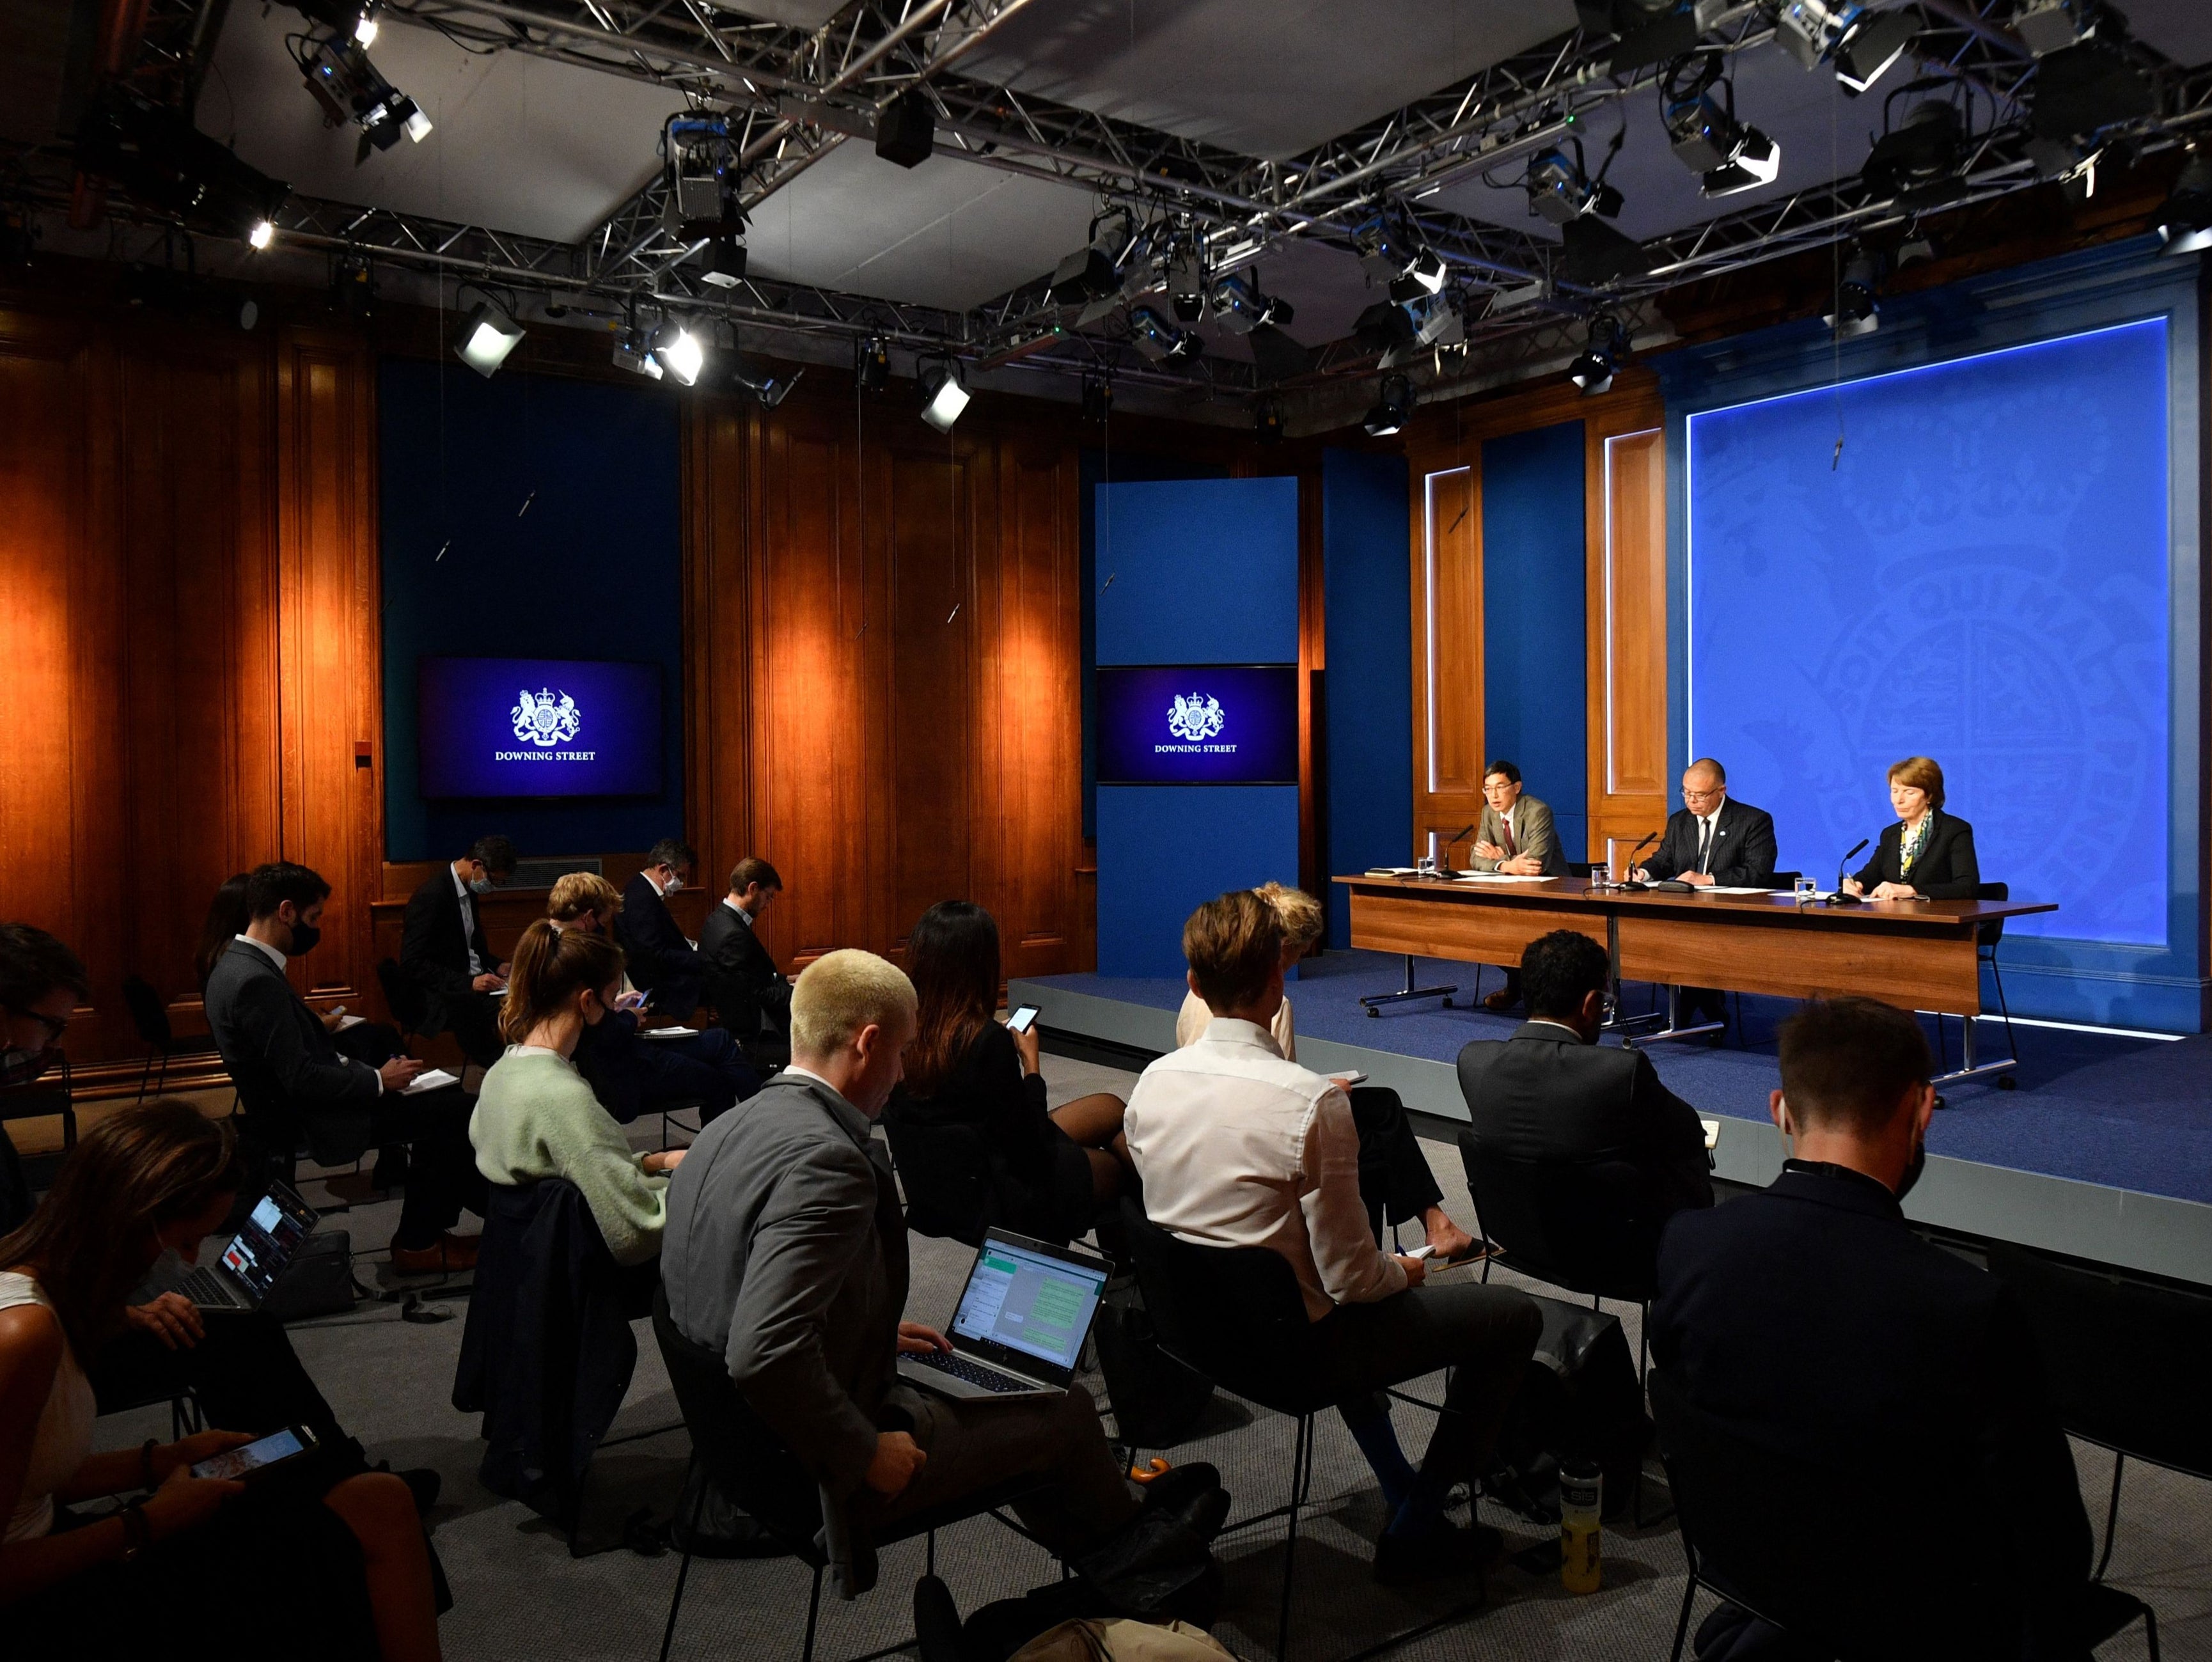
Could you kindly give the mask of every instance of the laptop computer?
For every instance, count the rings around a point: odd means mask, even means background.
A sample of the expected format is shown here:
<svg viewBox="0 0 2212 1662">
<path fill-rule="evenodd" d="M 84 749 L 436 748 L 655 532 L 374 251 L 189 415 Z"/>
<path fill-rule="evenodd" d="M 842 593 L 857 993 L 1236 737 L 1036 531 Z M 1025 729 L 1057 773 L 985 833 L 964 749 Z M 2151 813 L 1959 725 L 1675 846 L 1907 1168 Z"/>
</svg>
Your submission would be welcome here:
<svg viewBox="0 0 2212 1662">
<path fill-rule="evenodd" d="M 947 1334 L 952 1351 L 901 1356 L 898 1374 L 909 1383 L 957 1399 L 1017 1400 L 1064 1393 L 1072 1381 L 1111 1267 L 1107 1261 L 1079 1249 L 1054 1246 L 994 1228 L 979 1247 Z"/>
<path fill-rule="evenodd" d="M 211 1266 L 202 1264 L 185 1266 L 177 1286 L 201 1311 L 257 1311 L 316 1226 L 319 1215 L 289 1186 L 276 1180 Z"/>
</svg>

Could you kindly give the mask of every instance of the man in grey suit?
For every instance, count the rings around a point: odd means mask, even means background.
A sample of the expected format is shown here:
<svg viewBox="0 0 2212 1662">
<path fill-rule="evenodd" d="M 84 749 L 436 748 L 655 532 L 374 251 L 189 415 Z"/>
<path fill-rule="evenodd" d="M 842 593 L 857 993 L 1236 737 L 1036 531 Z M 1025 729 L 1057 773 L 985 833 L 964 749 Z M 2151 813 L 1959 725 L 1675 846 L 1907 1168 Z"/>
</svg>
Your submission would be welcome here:
<svg viewBox="0 0 2212 1662">
<path fill-rule="evenodd" d="M 1565 858 L 1547 804 L 1524 792 L 1521 771 L 1512 761 L 1499 759 L 1487 764 L 1483 786 L 1486 806 L 1478 826 L 1470 870 L 1518 876 L 1561 877 L 1567 875 Z M 1508 967 L 1504 987 L 1484 998 L 1485 1008 L 1496 1011 L 1507 1010 L 1521 1002 L 1521 974 L 1518 967 Z"/>
<path fill-rule="evenodd" d="M 660 1266 L 671 1319 L 687 1339 L 721 1353 L 745 1401 L 822 1487 L 828 1549 L 840 1594 L 852 1598 L 874 1585 L 874 1534 L 901 1518 L 1027 1474 L 1045 1486 L 1014 1505 L 1027 1526 L 1056 1551 L 1075 1554 L 1097 1545 L 1135 1515 L 1139 1504 L 1102 1435 L 1091 1397 L 1079 1386 L 1045 1401 L 956 1403 L 909 1388 L 896 1375 L 898 1354 L 950 1347 L 935 1330 L 902 1319 L 909 1278 L 906 1231 L 885 1147 L 872 1137 L 872 1125 L 902 1073 L 902 1052 L 916 1032 L 916 997 L 904 973 L 872 954 L 845 949 L 814 961 L 794 985 L 791 1009 L 792 1064 L 738 1110 L 716 1119 L 694 1142 L 672 1181 Z"/>
<path fill-rule="evenodd" d="M 330 885 L 313 870 L 293 862 L 272 862 L 256 868 L 247 878 L 247 931 L 234 938 L 211 973 L 204 995 L 206 1015 L 221 1056 L 240 1093 L 250 1138 L 287 1174 L 302 1136 L 314 1160 L 326 1167 L 356 1160 L 372 1146 L 411 1145 L 401 1218 L 391 1246 L 393 1267 L 408 1273 L 441 1272 L 473 1267 L 477 1238 L 450 1234 L 465 1205 L 482 1216 L 489 1198 L 467 1135 L 471 1105 L 456 1087 L 410 1095 L 406 1089 L 424 1065 L 402 1054 L 376 1067 L 339 1053 L 330 1031 L 286 978 L 287 962 L 316 946 Z"/>
</svg>

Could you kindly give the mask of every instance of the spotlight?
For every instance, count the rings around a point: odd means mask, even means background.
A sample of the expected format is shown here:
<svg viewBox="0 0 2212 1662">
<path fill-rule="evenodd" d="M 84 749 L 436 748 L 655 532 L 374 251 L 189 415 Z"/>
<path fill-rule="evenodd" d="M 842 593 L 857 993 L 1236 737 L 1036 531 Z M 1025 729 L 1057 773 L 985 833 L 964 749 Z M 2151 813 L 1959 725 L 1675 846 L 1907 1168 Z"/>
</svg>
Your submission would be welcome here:
<svg viewBox="0 0 2212 1662">
<path fill-rule="evenodd" d="M 1386 367 L 1396 361 L 1398 355 L 1409 353 L 1416 348 L 1416 325 L 1405 307 L 1385 300 L 1370 306 L 1360 313 L 1354 325 L 1355 340 L 1363 351 L 1380 354 Z"/>
<path fill-rule="evenodd" d="M 736 288 L 744 280 L 747 265 L 747 248 L 744 242 L 735 237 L 718 236 L 707 240 L 700 271 L 701 279 L 706 283 L 726 289 Z"/>
<path fill-rule="evenodd" d="M 871 336 L 854 342 L 854 373 L 860 390 L 866 392 L 878 392 L 884 389 L 889 379 L 888 344 L 880 336 Z"/>
<path fill-rule="evenodd" d="M 455 355 L 485 378 L 492 377 L 526 333 L 506 309 L 487 297 L 472 309 L 462 325 Z"/>
<path fill-rule="evenodd" d="M 1131 244 L 1132 218 L 1127 208 L 1115 208 L 1092 219 L 1086 245 L 1060 261 L 1049 281 L 1049 298 L 1055 306 L 1080 307 L 1076 326 L 1085 326 L 1108 314 L 1122 299 L 1124 279 L 1119 257 Z"/>
<path fill-rule="evenodd" d="M 1197 334 L 1167 320 L 1151 306 L 1138 306 L 1129 313 L 1133 343 L 1143 355 L 1155 361 L 1175 361 L 1197 358 L 1202 354 L 1203 342 Z"/>
<path fill-rule="evenodd" d="M 120 84 L 112 83 L 85 115 L 76 139 L 76 164 L 81 172 L 112 181 L 131 197 L 195 230 L 240 239 L 257 249 L 273 240 L 275 217 L 289 193 L 289 187 L 252 167 L 221 143 L 199 132 L 190 119 Z"/>
<path fill-rule="evenodd" d="M 1086 421 L 1104 423 L 1110 416 L 1113 399 L 1112 383 L 1105 377 L 1085 373 L 1082 378 L 1080 397 L 1082 415 Z"/>
<path fill-rule="evenodd" d="M 1879 265 L 1875 256 L 1863 250 L 1855 250 L 1843 269 L 1833 312 L 1823 319 L 1839 337 L 1850 337 L 1874 331 L 1879 325 Z"/>
<path fill-rule="evenodd" d="M 1732 81 L 1723 73 L 1720 55 L 1705 52 L 1671 64 L 1663 82 L 1662 116 L 1677 159 L 1701 175 L 1700 193 L 1710 198 L 1729 196 L 1771 183 L 1779 173 L 1780 146 L 1757 128 L 1737 121 L 1734 109 Z M 1723 96 L 1716 100 L 1712 89 L 1717 86 Z"/>
<path fill-rule="evenodd" d="M 1419 305 L 1407 308 L 1415 325 L 1413 344 L 1418 348 L 1455 345 L 1465 340 L 1464 324 L 1461 311 L 1451 296 L 1440 294 L 1428 297 Z"/>
<path fill-rule="evenodd" d="M 2089 0 L 2017 0 L 2010 24 L 2013 32 L 2037 58 L 2063 50 L 2091 37 L 2096 29 Z"/>
<path fill-rule="evenodd" d="M 1594 181 L 1587 174 L 1579 137 L 1571 141 L 1575 151 L 1571 158 L 1563 146 L 1542 151 L 1532 161 L 1524 181 L 1532 212 L 1554 224 L 1564 226 L 1586 215 L 1597 214 L 1609 218 L 1617 215 L 1624 204 L 1620 191 L 1598 179 Z"/>
<path fill-rule="evenodd" d="M 1897 128 L 1886 132 L 1874 145 L 1862 167 L 1862 179 L 1873 191 L 1912 207 L 1925 207 L 1954 199 L 1965 192 L 1960 174 L 1965 155 L 1964 123 L 1957 109 L 1947 102 L 1929 100 L 1911 108 Z M 1892 101 L 1908 88 L 1891 94 Z"/>
<path fill-rule="evenodd" d="M 752 362 L 739 359 L 732 366 L 732 378 L 735 385 L 754 393 L 763 409 L 775 409 L 787 397 L 805 372 L 804 367 L 787 374 L 770 364 Z"/>
<path fill-rule="evenodd" d="M 1615 35 L 1618 42 L 1607 69 L 1615 76 L 1655 63 L 1665 62 L 1695 49 L 1701 36 L 1714 27 L 1729 9 L 1729 0 L 1577 0 L 1577 19 L 1587 33 Z"/>
<path fill-rule="evenodd" d="M 1363 422 L 1364 430 L 1371 437 L 1389 437 L 1400 432 L 1409 419 L 1415 403 L 1409 378 L 1400 373 L 1383 377 L 1377 402 L 1367 413 Z"/>
<path fill-rule="evenodd" d="M 2083 43 L 2050 53 L 2040 59 L 2032 85 L 2031 129 L 2038 136 L 2057 137 L 2092 134 L 2102 129 L 2152 113 L 2155 101 L 2149 84 L 2118 50 L 2101 43 Z"/>
<path fill-rule="evenodd" d="M 665 318 L 652 338 L 652 355 L 665 371 L 681 384 L 688 386 L 696 383 L 704 366 L 704 343 L 686 323 L 672 317 Z"/>
<path fill-rule="evenodd" d="M 949 356 L 922 367 L 919 377 L 923 401 L 922 420 L 937 431 L 949 433 L 971 400 L 963 383 L 957 361 Z"/>
<path fill-rule="evenodd" d="M 1610 387 L 1628 350 L 1628 331 L 1609 313 L 1598 313 L 1590 321 L 1584 350 L 1571 362 L 1568 379 L 1586 396 L 1604 394 Z"/>
<path fill-rule="evenodd" d="M 356 148 L 356 166 L 365 160 L 371 149 L 389 150 L 403 135 L 418 143 L 434 130 L 430 119 L 410 98 L 398 92 L 374 66 L 356 39 L 335 37 L 308 39 L 294 51 L 309 89 L 324 111 L 326 126 L 340 126 L 349 121 L 360 126 L 362 138 Z"/>
<path fill-rule="evenodd" d="M 917 88 L 901 94 L 888 105 L 878 118 L 875 143 L 876 155 L 909 170 L 928 158 L 933 151 L 934 115 L 927 94 Z"/>
<path fill-rule="evenodd" d="M 1255 407 L 1255 433 L 1256 440 L 1262 444 L 1279 443 L 1285 437 L 1285 409 L 1281 397 L 1271 395 L 1259 399 Z"/>
<path fill-rule="evenodd" d="M 662 379 L 664 372 L 652 349 L 645 331 L 633 320 L 617 331 L 612 349 L 612 361 L 615 366 L 656 380 Z"/>
<path fill-rule="evenodd" d="M 291 0 L 294 8 L 312 21 L 320 23 L 348 37 L 364 48 L 373 44 L 380 33 L 376 14 L 381 0 Z"/>
<path fill-rule="evenodd" d="M 2212 247 L 2212 155 L 2191 147 L 2158 216 L 2158 227 L 2163 253 L 2179 256 Z"/>
<path fill-rule="evenodd" d="M 1249 275 L 1229 274 L 1216 279 L 1210 294 L 1211 306 L 1217 321 L 1233 333 L 1249 335 L 1265 325 L 1286 325 L 1294 319 L 1294 308 L 1287 301 L 1262 294 Z"/>
<path fill-rule="evenodd" d="M 1441 290 L 1446 279 L 1446 268 L 1443 258 L 1431 250 L 1423 248 L 1413 256 L 1401 276 L 1391 282 L 1389 292 L 1392 300 L 1402 303 L 1415 300 L 1424 294 L 1433 295 Z"/>
<path fill-rule="evenodd" d="M 1854 0 L 1785 0 L 1776 17 L 1777 38 L 1808 70 L 1832 61 L 1838 82 L 1850 96 L 1865 91 L 1893 67 L 1917 35 L 1922 24 L 1911 9 L 1880 11 Z"/>
<path fill-rule="evenodd" d="M 1192 238 L 1170 262 L 1168 288 L 1171 308 L 1178 323 L 1194 324 L 1204 317 L 1207 285 L 1207 274 L 1202 244 Z"/>
</svg>

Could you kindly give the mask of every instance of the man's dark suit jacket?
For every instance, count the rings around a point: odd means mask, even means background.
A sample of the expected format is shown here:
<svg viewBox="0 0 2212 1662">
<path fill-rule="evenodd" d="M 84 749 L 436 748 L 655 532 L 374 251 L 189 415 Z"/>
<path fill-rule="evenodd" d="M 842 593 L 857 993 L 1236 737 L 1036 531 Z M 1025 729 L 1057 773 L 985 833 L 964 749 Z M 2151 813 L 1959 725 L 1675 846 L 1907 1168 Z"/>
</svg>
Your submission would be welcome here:
<svg viewBox="0 0 2212 1662">
<path fill-rule="evenodd" d="M 1981 881 L 1970 822 L 1936 810 L 1934 820 L 1909 880 L 1901 875 L 1902 822 L 1894 822 L 1882 831 L 1875 855 L 1855 876 L 1869 891 L 1882 882 L 1909 882 L 1917 893 L 1934 900 L 1977 900 Z"/>
<path fill-rule="evenodd" d="M 679 1020 L 688 1017 L 699 1002 L 703 970 L 700 954 L 688 943 L 665 902 L 646 874 L 640 871 L 626 886 L 617 927 L 628 959 L 627 973 L 635 986 L 653 993 L 655 1012 Z"/>
<path fill-rule="evenodd" d="M 380 1093 L 376 1071 L 341 1054 L 323 1023 L 265 953 L 245 941 L 234 941 L 216 965 L 204 995 L 207 1020 L 247 1115 L 279 1139 L 295 1138 L 302 1130 L 316 1162 L 329 1166 L 357 1159 L 370 1145 L 374 1117 Z M 289 1158 L 295 1143 L 283 1140 L 276 1153 Z"/>
<path fill-rule="evenodd" d="M 1975 1465 L 1990 1502 L 1972 1526 L 2002 1533 L 2006 1557 L 2019 1570 L 2026 1603 L 2063 1606 L 2084 1586 L 2092 1543 L 2069 1444 L 2045 1398 L 2043 1369 L 2029 1326 L 2000 1281 L 1913 1234 L 1887 1188 L 1855 1171 L 1790 1162 L 1771 1187 L 1709 1210 L 1675 1216 L 1662 1235 L 1651 1331 L 1655 1362 L 1673 1375 L 1692 1403 L 1778 1452 L 1825 1465 L 1864 1460 Z"/>
<path fill-rule="evenodd" d="M 705 995 L 720 1016 L 723 1027 L 738 1039 L 753 1039 L 766 1031 L 779 1035 L 787 1034 L 792 989 L 753 926 L 740 918 L 726 901 L 713 906 L 702 926 L 698 951 L 705 967 Z"/>
<path fill-rule="evenodd" d="M 1703 1130 L 1697 1111 L 1663 1086 L 1649 1057 L 1640 1051 L 1584 1045 L 1572 1031 L 1549 1022 L 1525 1022 L 1509 1040 L 1472 1041 L 1461 1051 L 1456 1067 L 1474 1132 L 1487 1144 L 1516 1158 L 1617 1159 L 1635 1166 L 1644 1176 L 1652 1225 L 1680 1209 L 1711 1207 L 1713 1198 Z"/>
<path fill-rule="evenodd" d="M 405 909 L 399 961 L 402 969 L 425 991 L 428 1008 L 423 1034 L 433 1036 L 447 1030 L 453 1003 L 466 997 L 488 998 L 475 992 L 469 967 L 469 953 L 472 944 L 486 973 L 496 970 L 497 960 L 489 946 L 477 897 L 472 897 L 473 936 L 465 924 L 451 866 L 442 865 L 412 894 Z"/>
<path fill-rule="evenodd" d="M 1717 884 L 1726 887 L 1761 887 L 1771 882 L 1777 865 L 1777 845 L 1772 818 L 1767 812 L 1729 798 L 1719 812 L 1709 869 Z M 1668 821 L 1662 841 L 1645 864 L 1654 878 L 1664 882 L 1698 867 L 1699 831 L 1696 816 L 1686 808 L 1676 810 Z"/>
</svg>

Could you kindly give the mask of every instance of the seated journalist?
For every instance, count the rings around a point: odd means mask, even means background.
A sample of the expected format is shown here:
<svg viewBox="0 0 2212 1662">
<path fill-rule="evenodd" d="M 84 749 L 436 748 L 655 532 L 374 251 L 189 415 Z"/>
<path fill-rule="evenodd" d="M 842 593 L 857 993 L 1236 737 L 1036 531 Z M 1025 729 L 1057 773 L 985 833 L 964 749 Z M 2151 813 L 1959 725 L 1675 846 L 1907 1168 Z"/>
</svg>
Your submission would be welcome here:
<svg viewBox="0 0 2212 1662">
<path fill-rule="evenodd" d="M 2077 1619 L 2087 1590 L 2092 1540 L 2069 1442 L 2046 1399 L 2041 1361 L 2023 1314 L 1996 1277 L 1908 1229 L 1899 1204 L 1921 1173 L 1934 1098 L 1931 1058 L 1914 1016 L 1869 998 L 1848 998 L 1808 1003 L 1779 1030 L 1781 1088 L 1771 1094 L 1770 1112 L 1792 1150 L 1780 1177 L 1765 1189 L 1711 1210 L 1680 1213 L 1662 1234 L 1651 1321 L 1654 1358 L 1692 1404 L 1775 1451 L 1820 1465 L 1868 1462 L 1887 1471 L 1949 1469 L 1988 1497 L 1970 1526 L 1998 1535 L 1997 1554 L 2014 1572 L 1989 1655 L 2086 1658 Z M 1797 1657 L 1778 1631 L 1726 1605 L 1699 1632 L 1700 1658 Z M 1899 1493 L 1900 1508 L 1919 1503 L 1912 1492 Z"/>
<path fill-rule="evenodd" d="M 1946 797 L 1942 767 L 1930 758 L 1915 755 L 1893 765 L 1887 774 L 1890 799 L 1899 821 L 1882 830 L 1874 858 L 1843 885 L 1847 892 L 1876 900 L 1978 900 L 1981 881 L 1970 822 L 1942 811 Z"/>
<path fill-rule="evenodd" d="M 1495 1531 L 1454 1526 L 1443 1510 L 1452 1486 L 1482 1476 L 1542 1327 L 1539 1309 L 1524 1293 L 1467 1279 L 1426 1286 L 1424 1261 L 1379 1250 L 1359 1192 L 1359 1138 L 1342 1089 L 1282 1058 L 1268 1032 L 1284 992 L 1281 932 L 1275 910 L 1252 890 L 1234 890 L 1201 906 L 1186 924 L 1182 943 L 1193 985 L 1214 1014 L 1200 1040 L 1151 1063 L 1133 1090 L 1124 1125 L 1151 1222 L 1187 1240 L 1216 1247 L 1268 1247 L 1291 1265 L 1328 1368 L 1334 1399 L 1380 1481 L 1389 1517 L 1373 1565 L 1377 1580 L 1395 1584 L 1473 1570 L 1499 1545 Z M 1383 1390 L 1448 1367 L 1443 1408 L 1418 1473 L 1400 1452 Z"/>
<path fill-rule="evenodd" d="M 1520 1159 L 1617 1160 L 1634 1166 L 1642 1178 L 1644 1202 L 1638 1216 L 1654 1233 L 1673 1212 L 1713 1205 L 1709 1157 L 1698 1112 L 1663 1086 L 1648 1054 L 1639 1050 L 1597 1045 L 1611 974 L 1604 947 L 1571 931 L 1555 931 L 1529 945 L 1522 965 L 1530 1017 L 1509 1040 L 1472 1041 L 1459 1052 L 1457 1071 L 1474 1135 L 1496 1151 Z"/>
<path fill-rule="evenodd" d="M 605 1019 L 585 1028 L 573 1059 L 605 1110 L 620 1124 L 629 1125 L 643 1114 L 696 1104 L 703 1125 L 758 1089 L 760 1075 L 726 1030 L 714 1026 L 682 1037 L 641 1037 L 644 996 L 630 985 L 625 967 L 617 996 Z M 574 872 L 558 878 L 549 897 L 548 920 L 556 931 L 595 935 L 613 943 L 623 899 L 608 881 L 596 873 Z"/>
<path fill-rule="evenodd" d="M 706 965 L 696 946 L 686 937 L 666 902 L 666 896 L 682 890 L 697 863 L 695 852 L 678 839 L 664 838 L 648 851 L 644 865 L 625 888 L 617 922 L 617 941 L 625 949 L 630 980 L 648 994 L 656 1014 L 677 1022 L 688 1022 L 701 1001 Z"/>
<path fill-rule="evenodd" d="M 941 1398 L 902 1384 L 895 1370 L 899 1352 L 949 1348 L 940 1333 L 902 1318 L 908 1294 L 908 1245 L 896 1186 L 872 1125 L 901 1076 L 902 1052 L 916 1034 L 916 994 L 905 974 L 874 954 L 843 949 L 811 962 L 793 986 L 791 1064 L 740 1111 L 721 1117 L 691 1144 L 671 1185 L 661 1270 L 671 1319 L 686 1340 L 722 1355 L 745 1402 L 823 1486 L 827 1550 L 842 1596 L 865 1593 L 875 1582 L 873 1533 L 901 1518 L 1025 1474 L 1045 1485 L 1013 1504 L 1026 1526 L 1062 1556 L 1096 1547 L 1134 1516 L 1139 1505 L 1103 1435 L 1091 1397 L 1079 1385 L 1044 1401 L 966 1403 Z"/>
<path fill-rule="evenodd" d="M 215 966 L 205 994 L 208 1022 L 243 1103 L 248 1139 L 276 1170 L 288 1173 L 302 1136 L 316 1162 L 328 1167 L 356 1160 L 371 1147 L 409 1143 L 411 1156 L 400 1220 L 390 1246 L 393 1267 L 405 1273 L 449 1272 L 474 1265 L 477 1238 L 450 1233 L 465 1207 L 483 1215 L 483 1189 L 466 1136 L 469 1103 L 457 1086 L 410 1095 L 405 1089 L 425 1065 L 403 1055 L 374 1067 L 346 1056 L 286 976 L 288 963 L 316 946 L 330 887 L 315 871 L 296 864 L 276 861 L 254 869 L 248 883 L 248 925 Z"/>
<path fill-rule="evenodd" d="M 442 866 L 414 891 L 406 906 L 398 966 L 423 992 L 427 1014 L 422 1031 L 426 1037 L 450 1032 L 469 1060 L 487 1068 L 500 1057 L 499 1006 L 508 967 L 493 955 L 477 904 L 511 879 L 516 865 L 516 849 L 507 837 L 489 834 L 478 840 L 464 857 Z"/>
<path fill-rule="evenodd" d="M 238 872 L 225 879 L 211 901 L 194 958 L 195 984 L 204 998 L 216 967 L 236 937 L 245 932 L 251 921 L 247 899 L 251 872 Z M 406 1052 L 406 1046 L 394 1026 L 352 1015 L 341 1004 L 316 1013 L 341 1054 L 374 1067 Z"/>
<path fill-rule="evenodd" d="M 1420 1221 L 1434 1259 L 1447 1260 L 1464 1255 L 1475 1242 L 1451 1220 L 1442 1206 L 1442 1191 L 1424 1155 L 1397 1093 L 1386 1088 L 1350 1084 L 1348 1077 L 1331 1076 L 1346 1090 L 1360 1141 L 1359 1187 L 1373 1226 Z M 1253 890 L 1274 910 L 1283 937 L 1282 958 L 1285 977 L 1322 934 L 1325 918 L 1321 901 L 1306 892 L 1271 881 Z M 1177 1016 L 1176 1041 L 1179 1049 L 1201 1039 L 1214 1014 L 1191 982 Z M 1268 1029 L 1284 1060 L 1297 1061 L 1291 1001 L 1286 993 Z"/>
<path fill-rule="evenodd" d="M 749 856 L 738 861 L 730 872 L 726 898 L 710 911 L 700 931 L 699 954 L 704 961 L 705 994 L 727 1029 L 763 1066 L 787 1059 L 791 986 L 757 932 L 769 907 L 783 894 L 783 880 L 768 860 Z"/>
</svg>

